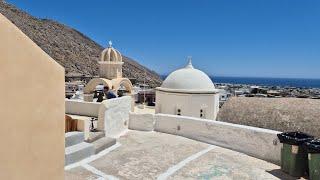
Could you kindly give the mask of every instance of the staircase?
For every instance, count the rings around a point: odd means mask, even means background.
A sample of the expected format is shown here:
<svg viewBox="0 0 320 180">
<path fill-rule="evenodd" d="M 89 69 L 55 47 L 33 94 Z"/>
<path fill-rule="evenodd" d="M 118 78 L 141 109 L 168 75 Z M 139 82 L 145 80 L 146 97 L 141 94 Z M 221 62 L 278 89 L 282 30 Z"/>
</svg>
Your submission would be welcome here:
<svg viewBox="0 0 320 180">
<path fill-rule="evenodd" d="M 84 134 L 83 132 L 73 131 L 74 132 L 69 132 L 65 134 L 65 165 L 67 165 L 75 163 L 100 152 L 105 149 L 115 144 L 116 143 L 116 139 L 107 137 L 106 138 L 104 132 L 90 132 L 89 138 L 85 141 Z"/>
<path fill-rule="evenodd" d="M 95 154 L 96 154 L 107 148 L 112 146 L 112 145 L 116 144 L 116 139 L 108 137 L 105 137 L 105 133 L 100 131 L 96 132 L 90 132 L 89 138 L 85 141 L 89 143 L 90 143 L 94 146 Z"/>
<path fill-rule="evenodd" d="M 83 132 L 79 132 L 75 131 L 73 132 L 69 132 L 65 134 L 65 165 L 68 165 L 74 163 L 91 156 L 92 155 L 94 155 L 95 150 L 93 145 L 84 141 L 84 134 Z"/>
</svg>

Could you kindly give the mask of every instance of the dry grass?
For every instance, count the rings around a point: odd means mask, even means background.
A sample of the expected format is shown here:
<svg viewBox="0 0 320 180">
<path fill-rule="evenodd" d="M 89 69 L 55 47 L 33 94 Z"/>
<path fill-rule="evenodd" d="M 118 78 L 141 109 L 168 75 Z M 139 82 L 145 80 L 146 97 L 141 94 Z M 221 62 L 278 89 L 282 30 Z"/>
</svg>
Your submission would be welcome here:
<svg viewBox="0 0 320 180">
<path fill-rule="evenodd" d="M 315 136 L 320 137 L 320 100 L 310 99 L 286 98 L 261 98 L 235 97 L 226 102 L 220 111 L 218 116 L 218 120 L 228 122 L 270 129 L 281 131 L 302 131 L 311 134 Z"/>
</svg>

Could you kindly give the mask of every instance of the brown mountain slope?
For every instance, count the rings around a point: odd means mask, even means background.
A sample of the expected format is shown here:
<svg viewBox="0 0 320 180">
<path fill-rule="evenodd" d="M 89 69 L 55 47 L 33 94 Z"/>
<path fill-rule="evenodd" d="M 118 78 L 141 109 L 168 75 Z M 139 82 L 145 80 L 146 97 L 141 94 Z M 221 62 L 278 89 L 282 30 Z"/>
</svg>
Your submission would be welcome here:
<svg viewBox="0 0 320 180">
<path fill-rule="evenodd" d="M 34 17 L 1 0 L 0 1 L 0 13 L 7 17 L 10 20 L 48 54 L 66 69 L 66 73 L 71 73 L 89 75 L 97 75 L 98 65 L 97 61 L 98 61 L 100 54 L 103 49 L 100 45 L 76 30 L 52 20 L 40 19 Z M 123 57 L 124 63 L 123 72 L 125 77 L 132 78 L 136 78 L 139 82 L 143 82 L 144 77 L 144 73 L 146 70 L 146 83 L 153 87 L 159 86 L 161 82 L 160 76 L 155 72 L 150 70 L 131 59 L 125 56 Z"/>
</svg>

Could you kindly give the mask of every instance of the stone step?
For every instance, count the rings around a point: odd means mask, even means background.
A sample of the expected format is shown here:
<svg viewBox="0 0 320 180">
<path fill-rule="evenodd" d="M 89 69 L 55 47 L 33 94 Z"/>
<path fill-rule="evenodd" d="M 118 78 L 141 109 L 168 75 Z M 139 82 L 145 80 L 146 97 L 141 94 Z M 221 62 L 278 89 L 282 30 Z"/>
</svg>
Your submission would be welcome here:
<svg viewBox="0 0 320 180">
<path fill-rule="evenodd" d="M 74 145 L 81 143 L 84 141 L 84 132 L 72 131 L 74 132 L 71 132 L 65 133 L 65 147 L 73 146 Z"/>
<path fill-rule="evenodd" d="M 65 149 L 65 165 L 68 165 L 76 162 L 81 161 L 81 160 L 91 156 L 94 155 L 95 151 L 95 149 L 93 145 L 89 143 L 83 142 L 66 148 Z"/>
<path fill-rule="evenodd" d="M 93 145 L 95 150 L 95 154 L 99 153 L 99 152 L 103 151 L 103 150 L 108 148 L 115 144 L 116 144 L 116 139 L 108 137 L 104 137 L 102 138 L 101 138 L 93 142 L 92 141 L 92 145 Z"/>
<path fill-rule="evenodd" d="M 89 133 L 89 137 L 86 141 L 86 142 L 91 143 L 101 138 L 105 137 L 105 133 L 102 131 L 98 131 L 96 132 L 91 132 Z"/>
</svg>

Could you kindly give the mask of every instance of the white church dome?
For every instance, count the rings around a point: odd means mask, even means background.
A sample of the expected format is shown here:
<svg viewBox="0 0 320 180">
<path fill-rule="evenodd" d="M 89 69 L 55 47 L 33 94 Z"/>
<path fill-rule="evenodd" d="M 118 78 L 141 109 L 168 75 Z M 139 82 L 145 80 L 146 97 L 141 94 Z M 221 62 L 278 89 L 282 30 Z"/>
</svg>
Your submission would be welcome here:
<svg viewBox="0 0 320 180">
<path fill-rule="evenodd" d="M 179 69 L 171 73 L 164 81 L 161 87 L 156 89 L 160 90 L 175 92 L 186 92 L 207 93 L 213 93 L 217 92 L 213 83 L 207 74 L 193 67 L 190 60 L 188 65 L 185 67 L 181 69 Z"/>
</svg>

